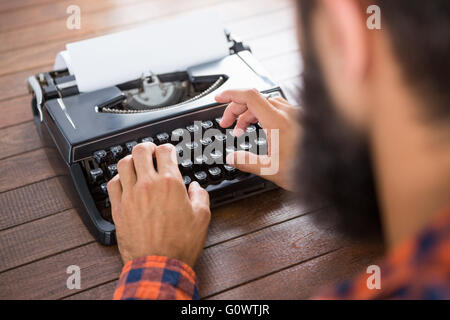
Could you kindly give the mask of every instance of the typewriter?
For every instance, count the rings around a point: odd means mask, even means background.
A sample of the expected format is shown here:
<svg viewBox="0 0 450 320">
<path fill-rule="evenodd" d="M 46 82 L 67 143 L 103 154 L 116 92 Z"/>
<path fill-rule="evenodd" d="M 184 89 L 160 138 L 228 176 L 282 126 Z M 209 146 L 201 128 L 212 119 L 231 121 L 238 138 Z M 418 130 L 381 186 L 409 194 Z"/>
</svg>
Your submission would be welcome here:
<svg viewBox="0 0 450 320">
<path fill-rule="evenodd" d="M 229 55 L 219 60 L 189 67 L 185 71 L 160 74 L 149 74 L 134 80 L 90 92 L 79 92 L 76 79 L 65 69 L 43 72 L 28 78 L 28 85 L 32 98 L 32 108 L 36 125 L 41 136 L 55 146 L 71 180 L 70 190 L 83 221 L 97 240 L 104 245 L 115 244 L 115 227 L 112 220 L 106 183 L 117 173 L 117 162 L 132 151 L 133 147 L 142 142 L 153 142 L 157 145 L 168 143 L 175 145 L 178 154 L 179 168 L 186 186 L 195 179 L 210 193 L 211 207 L 215 207 L 276 188 L 274 184 L 254 175 L 241 172 L 225 163 L 225 155 L 235 150 L 246 150 L 261 154 L 267 153 L 267 138 L 259 124 L 251 125 L 243 136 L 236 138 L 228 131 L 218 125 L 226 105 L 215 103 L 214 96 L 220 91 L 233 88 L 255 88 L 267 96 L 284 96 L 281 90 L 270 78 L 245 45 L 226 33 L 229 44 Z"/>
</svg>

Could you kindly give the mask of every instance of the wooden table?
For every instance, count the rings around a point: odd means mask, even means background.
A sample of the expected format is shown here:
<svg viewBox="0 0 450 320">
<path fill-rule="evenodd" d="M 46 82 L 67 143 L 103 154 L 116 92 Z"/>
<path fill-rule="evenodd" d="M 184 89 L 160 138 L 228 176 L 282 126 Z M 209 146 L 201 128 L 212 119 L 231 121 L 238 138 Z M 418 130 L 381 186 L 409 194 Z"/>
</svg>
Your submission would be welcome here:
<svg viewBox="0 0 450 320">
<path fill-rule="evenodd" d="M 283 87 L 292 101 L 296 102 L 301 65 L 295 31 L 295 8 L 290 0 L 154 0 L 95 0 L 1 0 L 0 5 L 0 285 L 0 299 L 22 298 L 53 299 L 111 299 L 122 266 L 117 247 L 104 247 L 95 242 L 84 226 L 63 189 L 61 169 L 51 166 L 34 125 L 25 83 L 27 76 L 51 69 L 56 53 L 64 48 L 65 43 L 170 18 L 176 15 L 209 7 L 219 12 L 226 27 L 248 43 L 256 56 Z M 363 243 L 346 238 L 337 231 L 331 208 L 320 206 L 306 206 L 296 203 L 295 198 L 280 189 L 214 210 L 205 250 L 195 268 L 199 279 L 201 297 L 208 299 L 230 298 L 253 299 L 288 299 L 307 298 L 319 287 L 345 278 L 365 269 L 383 252 L 380 242 Z M 81 30 L 66 29 L 66 8 L 73 3 L 81 7 Z M 81 269 L 81 289 L 69 290 L 66 286 L 66 267 L 77 264 Z M 316 224 L 317 219 L 324 220 L 324 224 Z"/>
</svg>

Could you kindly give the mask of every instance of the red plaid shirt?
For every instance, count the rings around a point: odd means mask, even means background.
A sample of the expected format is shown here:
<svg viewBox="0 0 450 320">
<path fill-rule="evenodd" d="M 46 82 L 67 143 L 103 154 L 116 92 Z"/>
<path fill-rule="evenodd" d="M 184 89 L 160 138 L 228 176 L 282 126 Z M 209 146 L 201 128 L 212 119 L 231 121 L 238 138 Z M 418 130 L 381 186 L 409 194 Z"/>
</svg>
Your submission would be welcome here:
<svg viewBox="0 0 450 320">
<path fill-rule="evenodd" d="M 335 287 L 322 292 L 316 299 L 450 299 L 450 207 L 445 210 L 446 215 L 441 215 L 432 225 L 424 230 L 416 237 L 404 243 L 390 253 L 385 260 L 379 264 L 381 272 L 381 289 L 368 289 L 367 280 L 370 275 L 364 273 Z M 191 268 L 178 260 L 157 256 L 148 256 L 130 261 L 124 266 L 113 299 L 199 299 L 197 282 L 195 274 Z"/>
</svg>

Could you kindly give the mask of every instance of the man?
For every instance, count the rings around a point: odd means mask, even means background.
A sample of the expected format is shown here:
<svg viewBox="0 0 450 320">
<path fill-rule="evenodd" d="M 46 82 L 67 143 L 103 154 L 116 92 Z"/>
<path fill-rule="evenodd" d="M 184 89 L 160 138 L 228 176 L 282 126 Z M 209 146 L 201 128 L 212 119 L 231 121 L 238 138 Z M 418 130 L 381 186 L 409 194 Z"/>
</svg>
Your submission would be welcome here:
<svg viewBox="0 0 450 320">
<path fill-rule="evenodd" d="M 357 277 L 320 294 L 320 298 L 450 298 L 450 96 L 448 88 L 450 73 L 450 3 L 446 0 L 421 1 L 415 0 L 375 1 L 351 0 L 302 0 L 299 4 L 301 27 L 300 40 L 304 61 L 303 115 L 298 123 L 296 109 L 282 99 L 265 99 L 254 90 L 229 90 L 217 95 L 217 102 L 229 103 L 220 126 L 228 127 L 238 118 L 236 134 L 258 120 L 266 130 L 279 129 L 279 153 L 263 157 L 245 154 L 246 163 L 238 163 L 239 153 L 230 154 L 226 161 L 241 170 L 259 174 L 262 167 L 279 160 L 278 174 L 264 177 L 284 188 L 297 191 L 307 200 L 322 199 L 331 203 L 339 210 L 344 225 L 359 226 L 348 230 L 379 231 L 376 226 L 381 226 L 389 253 L 381 266 L 383 277 L 382 290 L 367 290 L 365 276 Z M 149 143 L 136 146 L 131 155 L 118 162 L 119 174 L 108 184 L 119 249 L 125 265 L 114 297 L 118 299 L 136 298 L 153 299 L 194 299 L 199 297 L 195 273 L 191 270 L 202 250 L 210 217 L 208 194 L 194 181 L 186 192 L 177 168 L 174 148 L 166 145 L 158 146 Z M 366 9 L 371 3 L 381 7 L 382 30 L 371 30 L 366 25 Z M 158 173 L 153 166 L 153 153 L 158 165 Z M 296 179 L 290 179 L 292 170 L 296 171 Z"/>
</svg>

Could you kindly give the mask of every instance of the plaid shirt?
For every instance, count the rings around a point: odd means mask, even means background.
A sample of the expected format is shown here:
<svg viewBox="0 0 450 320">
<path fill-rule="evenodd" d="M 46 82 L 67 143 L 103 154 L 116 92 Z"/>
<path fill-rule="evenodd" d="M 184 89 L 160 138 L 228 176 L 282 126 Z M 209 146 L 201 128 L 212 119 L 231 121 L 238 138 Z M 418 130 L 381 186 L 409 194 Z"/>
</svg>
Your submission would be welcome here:
<svg viewBox="0 0 450 320">
<path fill-rule="evenodd" d="M 405 242 L 390 253 L 386 259 L 379 264 L 381 272 L 381 289 L 368 289 L 367 282 L 368 278 L 371 274 L 363 273 L 353 279 L 343 282 L 335 287 L 324 291 L 315 299 L 450 299 L 450 207 L 447 207 L 444 215 L 440 215 L 434 224 L 422 231 L 417 237 Z M 148 256 L 128 262 L 123 268 L 117 288 L 114 294 L 114 299 L 199 299 L 197 282 L 195 274 L 189 266 L 177 260 L 159 256 Z"/>
</svg>

